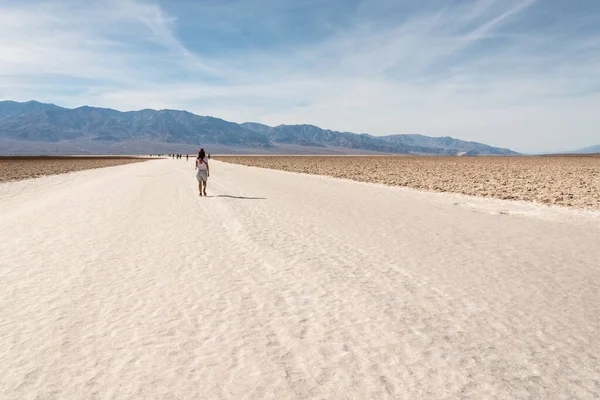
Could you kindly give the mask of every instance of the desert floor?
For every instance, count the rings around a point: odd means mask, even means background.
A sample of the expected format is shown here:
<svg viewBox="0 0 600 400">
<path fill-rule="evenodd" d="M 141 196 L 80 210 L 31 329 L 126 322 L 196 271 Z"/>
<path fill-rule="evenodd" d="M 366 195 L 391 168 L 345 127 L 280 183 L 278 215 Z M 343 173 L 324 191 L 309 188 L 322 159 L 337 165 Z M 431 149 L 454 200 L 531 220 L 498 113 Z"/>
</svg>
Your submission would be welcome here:
<svg viewBox="0 0 600 400">
<path fill-rule="evenodd" d="M 212 161 L 208 198 L 198 198 L 192 160 L 159 160 L 0 184 L 0 399 L 13 399 L 413 399 L 496 398 L 587 399 L 600 397 L 600 212 L 439 193 L 223 163 Z"/>
<path fill-rule="evenodd" d="M 66 156 L 62 157 L 57 156 L 51 157 L 42 156 L 38 157 L 32 156 L 24 156 L 20 157 L 0 157 L 0 182 L 10 181 L 34 178 L 42 176 L 66 173 L 76 171 L 107 167 L 145 161 L 146 159 L 138 157 L 108 156 L 78 156 L 70 157 Z"/>
<path fill-rule="evenodd" d="M 221 160 L 238 164 L 296 172 L 324 175 L 366 182 L 379 183 L 394 186 L 403 186 L 422 190 L 459 193 L 476 196 L 515 200 L 531 201 L 539 203 L 600 210 L 600 155 L 580 156 L 512 157 L 445 157 L 385 156 L 366 157 L 352 156 L 315 157 L 297 156 L 237 156 L 217 157 Z"/>
</svg>

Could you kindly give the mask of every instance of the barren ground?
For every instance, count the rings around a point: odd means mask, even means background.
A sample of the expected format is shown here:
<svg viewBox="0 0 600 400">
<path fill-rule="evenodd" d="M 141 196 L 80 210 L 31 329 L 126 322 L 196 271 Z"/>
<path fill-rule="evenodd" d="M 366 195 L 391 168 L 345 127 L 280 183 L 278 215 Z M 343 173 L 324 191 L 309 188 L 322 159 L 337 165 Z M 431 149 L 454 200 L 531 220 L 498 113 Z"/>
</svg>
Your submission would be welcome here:
<svg viewBox="0 0 600 400">
<path fill-rule="evenodd" d="M 529 201 L 547 204 L 600 210 L 600 155 L 584 156 L 512 157 L 429 157 L 385 156 L 310 156 L 227 156 L 213 157 L 222 161 L 250 166 L 329 176 L 354 180 L 440 192 L 451 192 L 477 196 Z"/>
<path fill-rule="evenodd" d="M 100 168 L 125 164 L 146 161 L 144 158 L 99 156 L 97 157 L 68 157 L 0 157 L 0 182 L 27 179 L 33 178 L 45 175 L 53 175 L 82 170 Z"/>
<path fill-rule="evenodd" d="M 0 400 L 163 399 L 358 400 L 369 399 L 600 399 L 600 245 L 600 212 L 477 198 L 457 202 L 458 195 L 421 191 L 212 161 L 207 197 L 199 197 L 192 159 L 148 162 L 0 183 Z"/>
</svg>

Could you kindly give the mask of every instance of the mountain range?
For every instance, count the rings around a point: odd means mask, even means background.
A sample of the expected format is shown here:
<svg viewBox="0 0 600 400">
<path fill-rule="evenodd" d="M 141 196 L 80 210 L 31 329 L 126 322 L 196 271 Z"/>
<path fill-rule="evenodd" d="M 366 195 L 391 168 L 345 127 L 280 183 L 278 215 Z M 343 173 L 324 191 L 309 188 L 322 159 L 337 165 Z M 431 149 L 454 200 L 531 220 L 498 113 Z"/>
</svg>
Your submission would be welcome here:
<svg viewBox="0 0 600 400">
<path fill-rule="evenodd" d="M 572 153 L 583 154 L 600 154 L 600 144 L 596 145 L 595 145 L 583 148 L 584 149 L 580 149 Z"/>
<path fill-rule="evenodd" d="M 200 145 L 213 148 L 213 152 L 246 153 L 349 154 L 372 153 L 438 155 L 517 155 L 514 151 L 447 137 L 431 137 L 413 134 L 403 134 L 383 136 L 326 130 L 312 125 L 281 125 L 274 127 L 252 122 L 239 124 L 208 116 L 200 116 L 186 111 L 174 110 L 145 110 L 124 112 L 111 109 L 86 106 L 70 109 L 35 101 L 22 103 L 11 101 L 0 101 L 0 154 L 80 153 L 132 153 L 185 152 L 197 150 Z"/>
</svg>

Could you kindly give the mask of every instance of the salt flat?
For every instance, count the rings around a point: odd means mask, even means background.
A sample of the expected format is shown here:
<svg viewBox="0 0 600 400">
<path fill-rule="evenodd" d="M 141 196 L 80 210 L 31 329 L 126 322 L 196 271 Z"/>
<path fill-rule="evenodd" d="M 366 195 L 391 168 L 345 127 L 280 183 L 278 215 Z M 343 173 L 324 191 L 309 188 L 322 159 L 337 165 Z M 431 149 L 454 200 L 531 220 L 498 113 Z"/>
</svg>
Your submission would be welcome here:
<svg viewBox="0 0 600 400">
<path fill-rule="evenodd" d="M 160 160 L 0 184 L 0 399 L 172 399 L 225 398 L 235 399 L 532 398 L 597 398 L 600 394 L 600 219 L 600 212 L 564 209 L 458 195 L 420 192 L 408 189 L 212 162 L 208 198 L 198 198 L 192 160 Z"/>
</svg>

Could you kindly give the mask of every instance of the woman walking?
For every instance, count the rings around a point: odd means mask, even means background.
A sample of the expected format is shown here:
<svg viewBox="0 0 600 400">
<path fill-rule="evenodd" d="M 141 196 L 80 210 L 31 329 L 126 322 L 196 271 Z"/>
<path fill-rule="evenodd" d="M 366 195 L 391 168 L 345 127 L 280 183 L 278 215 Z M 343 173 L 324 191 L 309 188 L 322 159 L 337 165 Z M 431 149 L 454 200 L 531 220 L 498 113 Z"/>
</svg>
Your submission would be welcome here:
<svg viewBox="0 0 600 400">
<path fill-rule="evenodd" d="M 196 160 L 196 176 L 198 181 L 199 187 L 199 196 L 207 196 L 206 189 L 207 184 L 207 180 L 210 175 L 209 166 L 206 157 L 206 153 L 202 147 L 199 152 L 198 157 Z"/>
</svg>

